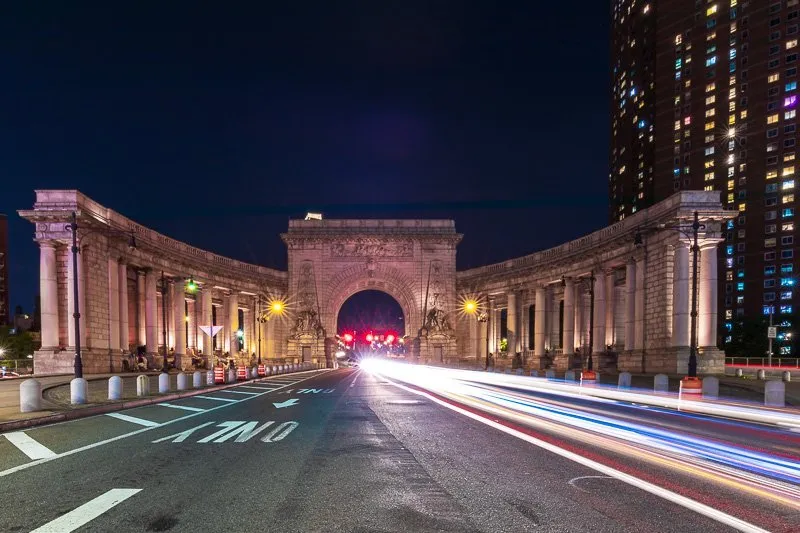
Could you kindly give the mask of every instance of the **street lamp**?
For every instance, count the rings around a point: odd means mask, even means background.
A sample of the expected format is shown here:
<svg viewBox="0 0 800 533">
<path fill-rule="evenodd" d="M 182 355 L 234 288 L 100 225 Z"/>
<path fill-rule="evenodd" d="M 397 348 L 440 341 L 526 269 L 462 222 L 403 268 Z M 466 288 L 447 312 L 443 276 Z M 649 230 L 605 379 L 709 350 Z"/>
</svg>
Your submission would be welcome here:
<svg viewBox="0 0 800 533">
<path fill-rule="evenodd" d="M 687 383 L 699 381 L 697 377 L 697 353 L 698 349 L 697 342 L 697 315 L 698 317 L 697 302 L 698 256 L 699 252 L 698 235 L 700 229 L 705 229 L 706 225 L 699 223 L 699 213 L 695 210 L 692 224 L 688 226 L 659 226 L 659 229 L 671 229 L 677 231 L 687 237 L 692 239 L 692 244 L 691 248 L 693 261 L 692 270 L 692 291 L 690 321 L 690 352 L 688 364 L 688 375 L 683 381 Z M 641 233 L 637 232 L 633 243 L 637 246 L 643 245 L 643 239 Z"/>
<path fill-rule="evenodd" d="M 83 378 L 83 372 L 80 327 L 79 275 L 78 266 L 78 254 L 79 250 L 77 213 L 74 210 L 71 215 L 71 223 L 64 228 L 72 233 L 72 244 L 71 248 L 73 269 L 73 294 L 74 310 L 73 314 L 75 335 L 75 345 L 74 374 L 75 378 Z M 136 242 L 132 229 L 129 233 L 109 228 L 102 229 L 90 229 L 81 236 L 81 240 L 88 235 L 92 233 L 102 233 L 110 235 L 123 235 L 129 238 L 128 244 L 130 249 L 136 249 Z"/>
</svg>

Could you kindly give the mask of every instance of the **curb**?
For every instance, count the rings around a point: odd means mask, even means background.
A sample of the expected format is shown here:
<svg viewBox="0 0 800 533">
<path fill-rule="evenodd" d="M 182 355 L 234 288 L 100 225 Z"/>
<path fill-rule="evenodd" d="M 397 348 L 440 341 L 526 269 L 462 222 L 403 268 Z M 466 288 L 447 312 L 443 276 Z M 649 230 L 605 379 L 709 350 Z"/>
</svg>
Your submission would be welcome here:
<svg viewBox="0 0 800 533">
<path fill-rule="evenodd" d="M 82 418 L 143 406 L 186 398 L 205 393 L 222 390 L 243 384 L 265 381 L 275 376 L 268 376 L 259 378 L 235 382 L 222 385 L 208 386 L 177 393 L 170 393 L 160 396 L 124 401 L 108 404 L 76 409 L 52 415 L 35 418 L 18 420 L 0 423 L 0 433 Z M 291 375 L 328 369 L 314 369 L 275 375 Z"/>
</svg>

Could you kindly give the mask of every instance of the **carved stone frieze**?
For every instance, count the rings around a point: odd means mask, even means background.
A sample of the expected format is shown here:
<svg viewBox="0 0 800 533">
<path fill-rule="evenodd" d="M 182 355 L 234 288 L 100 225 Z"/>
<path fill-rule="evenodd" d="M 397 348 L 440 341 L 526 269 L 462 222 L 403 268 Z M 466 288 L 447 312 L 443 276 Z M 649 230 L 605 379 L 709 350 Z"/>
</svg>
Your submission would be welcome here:
<svg viewBox="0 0 800 533">
<path fill-rule="evenodd" d="M 384 258 L 397 257 L 413 257 L 413 242 L 404 240 L 402 241 L 388 241 L 381 239 L 365 239 L 359 238 L 348 242 L 342 242 L 331 244 L 330 248 L 332 257 L 380 257 Z"/>
</svg>

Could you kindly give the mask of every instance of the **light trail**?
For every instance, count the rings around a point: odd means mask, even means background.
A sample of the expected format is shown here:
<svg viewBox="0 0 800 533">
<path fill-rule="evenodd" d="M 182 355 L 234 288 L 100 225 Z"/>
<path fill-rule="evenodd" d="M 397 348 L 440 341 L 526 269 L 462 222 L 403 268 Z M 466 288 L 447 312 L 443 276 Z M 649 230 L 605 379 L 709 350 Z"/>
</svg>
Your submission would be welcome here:
<svg viewBox="0 0 800 533">
<path fill-rule="evenodd" d="M 568 442 L 578 442 L 577 454 L 583 446 L 587 453 L 594 451 L 626 456 L 664 468 L 680 476 L 688 476 L 758 498 L 786 509 L 787 513 L 800 512 L 800 437 L 781 428 L 800 428 L 800 414 L 791 410 L 763 409 L 735 403 L 680 400 L 674 395 L 651 394 L 600 387 L 587 387 L 535 378 L 429 367 L 377 360 L 361 361 L 364 370 L 426 390 L 442 399 L 475 411 L 556 436 Z M 787 445 L 788 453 L 779 454 L 723 440 L 725 433 L 712 437 L 694 435 L 691 425 L 700 426 L 699 432 L 707 434 L 719 429 L 742 432 L 749 445 L 761 437 Z M 715 417 L 729 417 L 735 420 L 726 420 Z M 772 426 L 757 426 L 753 422 Z"/>
</svg>

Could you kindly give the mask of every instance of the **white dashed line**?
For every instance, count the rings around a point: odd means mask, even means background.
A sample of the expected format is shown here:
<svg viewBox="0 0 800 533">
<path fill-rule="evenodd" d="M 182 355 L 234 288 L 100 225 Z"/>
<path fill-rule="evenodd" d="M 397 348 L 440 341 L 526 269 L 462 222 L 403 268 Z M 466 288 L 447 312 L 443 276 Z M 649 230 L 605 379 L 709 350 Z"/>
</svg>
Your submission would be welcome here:
<svg viewBox="0 0 800 533">
<path fill-rule="evenodd" d="M 69 533 L 81 527 L 142 490 L 143 489 L 111 489 L 111 490 L 50 522 L 32 531 L 31 533 Z"/>
<path fill-rule="evenodd" d="M 238 402 L 241 400 L 238 400 L 227 398 L 210 397 L 211 396 L 209 396 L 198 395 L 193 397 L 196 398 L 225 402 Z"/>
<path fill-rule="evenodd" d="M 24 432 L 13 432 L 5 434 L 6 439 L 32 460 L 40 459 L 55 456 L 56 454 L 48 448 L 37 441 Z"/>
<path fill-rule="evenodd" d="M 221 390 L 216 392 L 231 393 L 237 394 L 252 395 L 257 395 L 260 393 L 249 392 L 245 391 L 225 390 Z"/>
<path fill-rule="evenodd" d="M 266 392 L 271 391 L 276 389 L 274 388 L 270 388 L 259 386 L 253 386 L 243 385 L 238 388 L 244 388 L 262 391 L 262 392 Z"/>
<path fill-rule="evenodd" d="M 136 424 L 147 427 L 153 427 L 161 425 L 159 423 L 144 419 L 116 412 L 108 413 L 107 412 L 106 416 Z"/>
<path fill-rule="evenodd" d="M 160 403 L 156 405 L 160 406 L 183 410 L 197 412 L 203 412 L 207 410 L 205 409 L 199 408 L 181 405 L 178 405 L 166 403 Z"/>
</svg>

